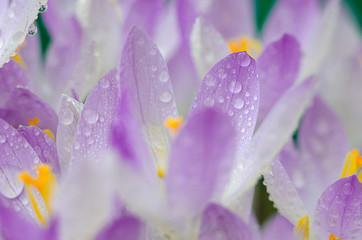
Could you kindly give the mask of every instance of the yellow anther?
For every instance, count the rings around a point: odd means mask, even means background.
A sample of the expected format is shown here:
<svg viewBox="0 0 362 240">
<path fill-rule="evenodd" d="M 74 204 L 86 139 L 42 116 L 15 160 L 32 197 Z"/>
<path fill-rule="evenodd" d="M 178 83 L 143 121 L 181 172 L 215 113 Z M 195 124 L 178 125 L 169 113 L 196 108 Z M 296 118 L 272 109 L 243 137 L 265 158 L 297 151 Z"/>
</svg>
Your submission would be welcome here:
<svg viewBox="0 0 362 240">
<path fill-rule="evenodd" d="M 355 149 L 348 153 L 345 162 L 340 178 L 347 177 L 352 175 L 356 173 L 358 173 L 358 171 L 362 166 L 362 158 L 359 154 L 359 151 Z M 362 173 L 361 171 L 358 175 L 359 180 L 362 181 Z"/>
<path fill-rule="evenodd" d="M 17 48 L 16 53 L 17 51 L 16 55 L 15 55 L 11 58 L 18 63 L 22 68 L 27 69 L 26 65 L 20 53 L 20 48 L 26 45 L 26 41 L 24 41 L 21 46 Z"/>
<path fill-rule="evenodd" d="M 165 127 L 171 130 L 172 135 L 176 135 L 182 125 L 183 120 L 182 116 L 178 117 L 177 119 L 170 117 L 166 120 L 164 126 L 165 124 Z"/>
<path fill-rule="evenodd" d="M 243 37 L 235 39 L 232 39 L 228 41 L 228 45 L 231 51 L 234 52 L 238 52 L 245 51 L 251 56 L 254 58 L 257 58 L 261 53 L 263 49 L 262 44 L 256 39 L 250 38 L 246 36 Z"/>
<path fill-rule="evenodd" d="M 45 134 L 46 133 L 49 137 L 50 136 L 51 139 L 55 141 L 55 137 L 52 131 L 48 129 L 44 129 L 46 130 L 43 130 Z"/>
<path fill-rule="evenodd" d="M 57 183 L 55 175 L 53 174 L 49 165 L 43 164 L 36 167 L 38 174 L 38 178 L 33 178 L 29 173 L 25 171 L 19 174 L 19 179 L 23 181 L 28 195 L 33 208 L 41 224 L 46 224 L 46 219 L 44 215 L 41 211 L 39 205 L 34 195 L 32 188 L 33 187 L 37 189 L 44 202 L 45 208 L 49 216 L 52 216 L 51 205 L 55 191 L 57 187 Z"/>
<path fill-rule="evenodd" d="M 341 237 L 336 238 L 334 234 L 332 234 L 329 236 L 329 240 L 344 240 L 346 239 L 342 239 Z"/>
<path fill-rule="evenodd" d="M 294 228 L 294 230 L 295 234 L 303 240 L 308 240 L 309 238 L 309 216 L 304 216 L 306 217 L 301 218 L 297 223 Z"/>
<path fill-rule="evenodd" d="M 157 168 L 157 173 L 159 177 L 160 178 L 164 178 L 166 174 L 164 169 L 162 168 Z"/>
<path fill-rule="evenodd" d="M 32 118 L 34 119 L 28 119 L 29 123 L 29 126 L 35 126 L 39 123 L 39 119 L 36 117 Z"/>
</svg>

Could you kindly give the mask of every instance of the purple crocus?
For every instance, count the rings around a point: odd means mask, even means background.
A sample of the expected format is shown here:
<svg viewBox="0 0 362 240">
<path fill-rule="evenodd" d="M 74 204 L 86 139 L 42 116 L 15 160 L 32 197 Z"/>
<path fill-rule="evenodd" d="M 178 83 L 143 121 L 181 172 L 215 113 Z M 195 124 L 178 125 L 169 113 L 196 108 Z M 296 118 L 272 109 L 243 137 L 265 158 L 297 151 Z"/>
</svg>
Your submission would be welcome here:
<svg viewBox="0 0 362 240">
<path fill-rule="evenodd" d="M 343 166 L 343 159 L 348 150 L 347 140 L 341 124 L 337 117 L 320 98 L 315 98 L 312 106 L 305 114 L 300 127 L 297 147 L 291 142 L 271 165 L 270 173 L 264 174 L 266 186 L 271 197 L 281 214 L 285 216 L 292 223 L 296 225 L 297 234 L 303 239 L 359 239 L 358 233 L 361 229 L 359 203 L 361 199 L 361 192 L 362 186 L 357 177 L 359 173 L 357 171 L 360 166 L 358 154 L 354 151 L 348 155 L 345 166 Z"/>
</svg>

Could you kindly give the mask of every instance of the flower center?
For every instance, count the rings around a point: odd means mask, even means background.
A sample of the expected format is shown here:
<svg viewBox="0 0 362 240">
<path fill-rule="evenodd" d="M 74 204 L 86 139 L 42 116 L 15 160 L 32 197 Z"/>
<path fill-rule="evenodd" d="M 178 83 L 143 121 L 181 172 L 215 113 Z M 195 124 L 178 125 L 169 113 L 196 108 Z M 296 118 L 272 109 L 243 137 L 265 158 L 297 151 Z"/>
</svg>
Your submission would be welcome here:
<svg viewBox="0 0 362 240">
<path fill-rule="evenodd" d="M 238 52 L 245 51 L 251 56 L 254 58 L 257 58 L 261 53 L 263 49 L 262 44 L 256 39 L 251 38 L 247 36 L 245 36 L 238 38 L 229 40 L 228 43 L 228 45 L 230 49 L 233 53 Z"/>
<path fill-rule="evenodd" d="M 309 216 L 304 216 L 306 217 L 301 218 L 297 223 L 294 228 L 294 230 L 295 234 L 301 238 L 303 240 L 308 240 L 309 238 Z"/>
<path fill-rule="evenodd" d="M 334 234 L 332 234 L 329 236 L 329 240 L 344 240 L 346 239 L 342 239 L 341 237 L 336 238 Z"/>
<path fill-rule="evenodd" d="M 347 177 L 357 173 L 357 176 L 360 181 L 361 183 L 362 181 L 362 172 L 358 173 L 359 169 L 361 169 L 362 165 L 362 158 L 359 154 L 359 151 L 355 149 L 348 153 L 345 162 L 340 178 Z"/>
<path fill-rule="evenodd" d="M 33 118 L 35 119 L 28 119 L 29 121 L 29 126 L 35 126 L 39 123 L 39 119 L 36 117 Z M 43 131 L 53 140 L 55 141 L 55 137 L 52 131 L 48 129 L 44 129 Z"/>
<path fill-rule="evenodd" d="M 30 201 L 35 212 L 39 220 L 39 222 L 45 225 L 46 223 L 46 219 L 45 215 L 52 216 L 51 205 L 57 185 L 56 177 L 52 172 L 50 166 L 46 164 L 42 164 L 37 166 L 36 167 L 38 174 L 38 178 L 33 178 L 28 172 L 24 171 L 19 174 L 19 179 L 24 182 L 25 187 Z M 34 188 L 37 190 L 43 200 L 45 207 L 45 212 L 41 210 L 40 203 L 35 196 L 34 192 Z"/>
</svg>

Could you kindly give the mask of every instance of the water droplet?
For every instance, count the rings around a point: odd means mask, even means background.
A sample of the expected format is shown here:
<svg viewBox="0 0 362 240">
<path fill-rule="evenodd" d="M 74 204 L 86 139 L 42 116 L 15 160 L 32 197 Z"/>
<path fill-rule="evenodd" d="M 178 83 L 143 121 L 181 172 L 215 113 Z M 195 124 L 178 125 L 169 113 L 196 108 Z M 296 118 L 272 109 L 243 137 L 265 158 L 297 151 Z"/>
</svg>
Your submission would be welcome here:
<svg viewBox="0 0 362 240">
<path fill-rule="evenodd" d="M 227 74 L 224 69 L 223 70 L 222 68 L 218 70 L 218 76 L 223 79 L 226 78 Z"/>
<path fill-rule="evenodd" d="M 32 24 L 29 26 L 28 33 L 30 35 L 35 35 L 37 33 L 37 29 L 36 25 Z"/>
<path fill-rule="evenodd" d="M 151 69 L 153 72 L 157 71 L 157 66 L 154 64 L 152 64 Z"/>
<path fill-rule="evenodd" d="M 162 71 L 159 76 L 159 80 L 160 82 L 164 82 L 164 83 L 168 81 L 169 79 L 169 75 L 167 71 Z"/>
<path fill-rule="evenodd" d="M 215 101 L 214 98 L 209 96 L 210 97 L 206 97 L 204 100 L 204 104 L 206 107 L 210 107 L 214 106 Z"/>
<path fill-rule="evenodd" d="M 246 52 L 242 52 L 238 54 L 238 56 L 237 60 L 240 66 L 245 67 L 249 66 L 250 62 L 251 62 L 250 58 L 247 54 Z"/>
<path fill-rule="evenodd" d="M 74 148 L 75 150 L 79 150 L 80 149 L 80 145 L 79 142 L 76 141 L 74 144 Z"/>
<path fill-rule="evenodd" d="M 351 183 L 345 183 L 343 187 L 343 192 L 347 195 L 351 194 L 353 191 L 353 185 L 352 187 Z"/>
<path fill-rule="evenodd" d="M 236 81 L 232 81 L 231 83 L 230 81 L 229 88 L 230 92 L 235 93 L 239 93 L 242 89 L 242 84 Z"/>
<path fill-rule="evenodd" d="M 159 97 L 159 98 L 162 102 L 167 103 L 171 101 L 172 99 L 172 95 L 167 91 L 163 92 Z"/>
<path fill-rule="evenodd" d="M 61 111 L 59 115 L 60 121 L 62 123 L 65 125 L 68 125 L 72 123 L 74 119 L 74 117 L 73 113 L 70 109 L 66 108 Z"/>
<path fill-rule="evenodd" d="M 231 64 L 229 63 L 225 66 L 229 69 L 231 68 Z"/>
<path fill-rule="evenodd" d="M 105 79 L 104 78 L 101 82 L 101 87 L 105 89 L 109 87 L 110 85 L 110 84 L 109 80 Z"/>
<path fill-rule="evenodd" d="M 85 128 L 84 129 L 84 135 L 86 136 L 90 136 L 92 131 L 92 129 L 87 127 Z"/>
<path fill-rule="evenodd" d="M 221 103 L 225 102 L 224 101 L 224 97 L 223 96 L 219 96 L 218 98 L 218 102 Z"/>
<path fill-rule="evenodd" d="M 138 42 L 137 40 L 138 44 L 143 45 L 145 43 L 145 39 L 142 37 L 138 38 Z"/>
<path fill-rule="evenodd" d="M 244 100 L 240 98 L 238 98 L 234 100 L 234 104 L 233 105 L 235 109 L 241 109 L 244 105 Z"/>
<path fill-rule="evenodd" d="M 42 4 L 39 9 L 39 12 L 42 13 L 46 12 L 48 8 L 48 4 L 46 3 L 47 4 Z"/>
<path fill-rule="evenodd" d="M 9 127 L 9 124 L 5 123 L 3 127 L 6 131 Z"/>
<path fill-rule="evenodd" d="M 98 114 L 96 111 L 89 109 L 88 109 L 84 111 L 84 119 L 85 119 L 87 123 L 91 124 L 95 124 L 98 120 L 99 115 Z"/>
<path fill-rule="evenodd" d="M 39 4 L 42 5 L 49 3 L 48 2 L 48 0 L 39 0 Z"/>
<path fill-rule="evenodd" d="M 249 91 L 248 93 L 247 91 L 245 94 L 245 97 L 249 97 L 250 95 Z"/>
<path fill-rule="evenodd" d="M 24 41 L 26 34 L 22 31 L 17 31 L 17 32 L 13 34 L 12 39 L 15 43 L 15 44 L 19 45 Z"/>
<path fill-rule="evenodd" d="M 241 133 L 245 133 L 245 128 L 242 128 L 241 131 Z"/>
<path fill-rule="evenodd" d="M 39 136 L 40 133 L 38 129 L 36 128 L 34 128 L 34 132 L 33 130 L 35 136 Z"/>
<path fill-rule="evenodd" d="M 209 74 L 209 75 L 206 76 L 205 81 L 206 85 L 211 87 L 215 86 L 216 82 L 216 78 L 213 76 Z"/>
<path fill-rule="evenodd" d="M 2 135 L 0 135 L 0 143 L 5 143 L 6 141 L 6 137 Z"/>
<path fill-rule="evenodd" d="M 2 171 L 0 171 L 0 193 L 4 196 L 9 199 L 12 199 L 18 196 L 22 192 L 24 185 L 24 183 L 18 179 L 18 175 L 21 171 L 21 170 L 15 167 L 6 166 L 2 166 Z"/>
<path fill-rule="evenodd" d="M 87 141 L 88 144 L 91 145 L 94 143 L 94 140 L 91 138 L 90 137 Z"/>
<path fill-rule="evenodd" d="M 231 118 L 234 114 L 234 111 L 230 109 L 229 111 L 228 109 L 228 114 Z"/>
</svg>

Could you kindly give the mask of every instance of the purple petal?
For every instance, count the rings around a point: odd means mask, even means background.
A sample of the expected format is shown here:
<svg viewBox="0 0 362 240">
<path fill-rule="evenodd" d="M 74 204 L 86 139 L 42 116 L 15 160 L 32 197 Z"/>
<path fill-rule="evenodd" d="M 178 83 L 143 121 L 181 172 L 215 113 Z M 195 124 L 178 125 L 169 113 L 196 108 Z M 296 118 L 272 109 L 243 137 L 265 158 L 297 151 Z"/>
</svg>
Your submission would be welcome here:
<svg viewBox="0 0 362 240">
<path fill-rule="evenodd" d="M 140 236 L 140 222 L 137 218 L 129 216 L 125 216 L 117 219 L 113 222 L 104 228 L 95 239 L 96 240 L 117 240 L 121 239 L 134 240 L 138 240 Z"/>
<path fill-rule="evenodd" d="M 24 184 L 18 179 L 18 175 L 23 171 L 27 171 L 34 176 L 36 176 L 36 172 L 34 168 L 34 165 L 39 163 L 40 161 L 36 153 L 25 139 L 12 127 L 8 123 L 1 119 L 0 120 L 0 167 L 1 171 L 0 178 L 1 183 L 0 195 L 3 196 L 4 202 L 6 199 L 7 204 L 12 206 L 15 210 L 21 212 L 24 217 L 36 219 L 35 215 L 30 204 L 24 204 L 28 201 L 26 191 L 23 190 Z"/>
<path fill-rule="evenodd" d="M 28 219 L 24 219 L 19 212 L 15 212 L 15 211 L 5 204 L 6 200 L 5 201 L 1 196 L 0 201 L 0 235 L 1 239 L 12 240 L 36 239 L 41 240 L 56 240 L 58 239 L 56 231 L 57 225 L 53 221 L 48 229 L 44 229 L 39 226 L 33 222 L 28 221 Z"/>
<path fill-rule="evenodd" d="M 61 105 L 58 116 L 59 116 L 59 122 L 57 130 L 56 143 L 57 150 L 59 161 L 60 168 L 62 172 L 68 172 L 69 165 L 70 163 L 73 146 L 76 135 L 76 131 L 81 114 L 83 108 L 83 104 L 70 97 L 66 95 L 62 95 Z"/>
<path fill-rule="evenodd" d="M 55 141 L 48 135 L 43 131 L 37 127 L 33 126 L 26 127 L 20 126 L 18 131 L 25 139 L 35 151 L 41 162 L 52 166 L 52 170 L 58 177 L 60 174 L 60 168 L 58 158 Z"/>
<path fill-rule="evenodd" d="M 304 169 L 307 174 L 305 178 L 309 178 L 309 175 L 317 175 L 319 178 L 318 182 L 322 184 L 320 192 L 333 182 L 337 178 L 339 177 L 343 167 L 343 161 L 349 150 L 347 138 L 342 125 L 339 119 L 335 114 L 319 97 L 315 97 L 312 105 L 306 113 L 301 124 L 299 132 L 299 137 L 300 151 L 314 162 L 313 172 L 310 168 Z"/>
<path fill-rule="evenodd" d="M 211 2 L 207 12 L 205 15 L 205 19 L 211 23 L 226 39 L 235 37 L 239 37 L 241 35 L 246 35 L 253 36 L 253 18 L 252 1 L 248 0 L 215 0 Z"/>
<path fill-rule="evenodd" d="M 212 109 L 206 109 L 191 116 L 175 140 L 173 146 L 170 158 L 169 168 L 166 177 L 166 187 L 170 205 L 174 211 L 178 214 L 189 217 L 202 210 L 210 199 L 216 192 L 220 191 L 227 178 L 233 162 L 235 129 L 232 126 L 228 117 Z"/>
<path fill-rule="evenodd" d="M 231 212 L 225 208 L 219 205 L 215 204 L 209 204 L 207 208 L 204 211 L 202 217 L 201 230 L 200 228 L 199 240 L 223 239 L 234 240 L 250 240 L 257 239 L 256 237 L 248 225 L 243 221 Z"/>
<path fill-rule="evenodd" d="M 225 57 L 231 53 L 226 43 L 221 35 L 212 25 L 207 23 L 204 19 L 198 18 L 194 24 L 191 36 L 191 47 L 193 59 L 197 68 L 199 75 L 200 79 L 205 76 L 208 71 L 221 59 Z"/>
<path fill-rule="evenodd" d="M 25 71 L 19 65 L 19 64 L 14 61 L 10 61 L 10 62 L 4 65 L 0 70 L 0 91 L 1 95 L 0 100 L 0 106 L 4 106 L 11 94 L 11 91 L 17 87 L 19 85 L 26 86 L 29 80 L 25 74 Z"/>
<path fill-rule="evenodd" d="M 168 154 L 169 142 L 168 130 L 163 126 L 168 117 L 177 118 L 178 116 L 174 100 L 173 92 L 166 64 L 157 48 L 144 31 L 137 27 L 134 27 L 128 37 L 122 57 L 121 64 L 121 84 L 122 88 L 129 90 L 134 100 L 137 110 L 137 114 L 141 121 L 147 140 L 150 144 L 152 157 L 163 166 Z"/>
<path fill-rule="evenodd" d="M 131 31 L 134 25 L 137 25 L 143 28 L 148 35 L 153 37 L 156 29 L 158 19 L 161 12 L 163 2 L 159 0 L 136 0 L 133 4 L 125 20 L 124 28 L 123 33 L 126 34 Z"/>
<path fill-rule="evenodd" d="M 200 109 L 212 106 L 229 115 L 232 123 L 237 128 L 238 146 L 239 150 L 244 150 L 245 146 L 250 140 L 254 130 L 259 106 L 259 82 L 256 73 L 256 65 L 254 60 L 245 52 L 233 53 L 220 61 L 207 73 L 192 104 L 189 115 L 193 114 Z"/>
<path fill-rule="evenodd" d="M 357 240 L 361 238 L 362 216 L 361 208 L 362 198 L 362 185 L 359 181 L 356 175 L 352 175 L 352 176 L 338 180 L 325 190 L 318 202 L 318 207 L 317 205 L 314 225 L 320 233 L 320 239 L 327 239 L 333 233 L 337 239 L 337 237 L 350 240 Z"/>
<path fill-rule="evenodd" d="M 281 163 L 276 159 L 271 163 L 270 172 L 265 174 L 264 175 L 265 182 L 263 183 L 267 186 L 267 190 L 270 196 L 270 198 L 274 203 L 280 213 L 281 214 L 288 219 L 291 223 L 296 224 L 300 218 L 301 218 L 309 214 L 303 203 L 294 185 L 285 169 Z"/>
<path fill-rule="evenodd" d="M 280 100 L 275 105 L 272 110 L 262 123 L 249 146 L 248 150 L 238 159 L 237 164 L 238 167 L 234 168 L 228 190 L 227 190 L 225 199 L 229 203 L 240 196 L 255 183 L 263 170 L 269 165 L 289 139 L 292 134 L 297 127 L 300 117 L 309 104 L 314 93 L 314 83 L 313 78 L 288 90 Z"/>
<path fill-rule="evenodd" d="M 189 40 L 193 25 L 198 15 L 199 15 L 194 5 L 194 2 L 189 0 L 180 0 L 182 1 L 177 1 L 177 12 L 179 25 L 181 36 L 183 42 L 187 47 L 189 50 Z"/>
<path fill-rule="evenodd" d="M 262 234 L 262 239 L 265 240 L 278 240 L 282 239 L 289 240 L 297 240 L 294 235 L 293 231 L 293 227 L 294 227 L 289 221 L 280 215 L 277 215 L 263 227 Z"/>
<path fill-rule="evenodd" d="M 283 35 L 283 37 L 277 41 L 267 46 L 266 48 L 258 60 L 258 70 L 259 80 L 261 84 L 260 87 L 260 104 L 258 122 L 261 122 L 267 115 L 273 106 L 285 92 L 285 91 L 291 87 L 296 79 L 299 69 L 301 54 L 299 44 L 293 36 L 287 35 Z"/>
<path fill-rule="evenodd" d="M 113 145 L 121 156 L 121 160 L 124 161 L 137 171 L 144 175 L 148 175 L 149 179 L 152 178 L 156 178 L 156 169 L 152 159 L 145 141 L 144 140 L 144 136 L 140 122 L 132 110 L 134 109 L 132 102 L 132 96 L 127 92 L 123 92 L 122 95 L 118 113 L 116 117 L 115 124 L 113 127 L 111 136 Z"/>
<path fill-rule="evenodd" d="M 53 109 L 43 100 L 28 90 L 20 87 L 13 90 L 5 106 L 5 109 L 0 112 L 1 117 L 7 120 L 7 122 L 17 128 L 19 125 L 23 125 L 27 126 L 29 123 L 29 119 L 34 119 L 36 116 L 39 120 L 38 127 L 42 129 L 47 129 L 51 130 L 55 135 L 56 133 L 58 121 L 57 116 Z"/>
<path fill-rule="evenodd" d="M 117 70 L 111 70 L 98 82 L 89 95 L 84 106 L 81 116 L 78 123 L 72 155 L 72 164 L 77 161 L 89 158 L 97 162 L 103 162 L 102 154 L 105 152 L 110 143 L 110 135 L 111 129 L 119 102 L 119 83 L 116 79 L 118 74 Z"/>
<path fill-rule="evenodd" d="M 307 44 L 310 39 L 312 33 L 318 21 L 320 10 L 319 2 L 316 0 L 280 0 L 275 7 L 270 17 L 266 23 L 264 34 L 264 38 L 265 42 L 269 43 L 274 41 L 280 38 L 283 34 L 287 33 L 295 36 L 304 48 Z"/>
</svg>

